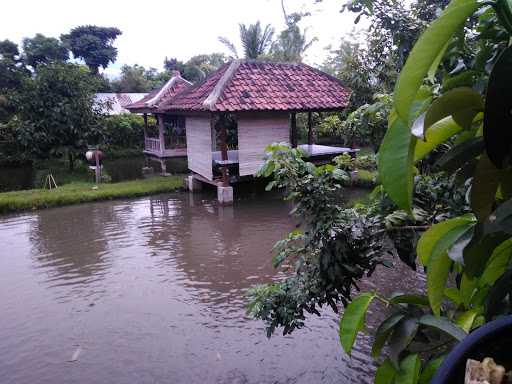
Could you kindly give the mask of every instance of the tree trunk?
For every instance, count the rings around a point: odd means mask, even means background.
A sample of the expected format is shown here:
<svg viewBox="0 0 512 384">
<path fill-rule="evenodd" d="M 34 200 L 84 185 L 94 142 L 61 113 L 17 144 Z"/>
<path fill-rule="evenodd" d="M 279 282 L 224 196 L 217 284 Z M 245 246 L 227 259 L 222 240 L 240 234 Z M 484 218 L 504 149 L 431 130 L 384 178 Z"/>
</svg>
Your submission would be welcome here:
<svg viewBox="0 0 512 384">
<path fill-rule="evenodd" d="M 74 170 L 74 157 L 72 152 L 70 151 L 68 151 L 69 170 L 72 173 Z"/>
</svg>

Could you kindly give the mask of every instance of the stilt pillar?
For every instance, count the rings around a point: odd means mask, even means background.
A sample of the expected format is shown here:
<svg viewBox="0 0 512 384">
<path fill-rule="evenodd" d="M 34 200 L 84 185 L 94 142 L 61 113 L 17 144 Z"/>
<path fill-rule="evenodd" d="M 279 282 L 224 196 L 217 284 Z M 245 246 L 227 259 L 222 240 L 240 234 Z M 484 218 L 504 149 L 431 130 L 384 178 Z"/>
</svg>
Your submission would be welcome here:
<svg viewBox="0 0 512 384">
<path fill-rule="evenodd" d="M 233 203 L 233 187 L 229 186 L 225 187 L 225 186 L 218 185 L 217 190 L 218 200 L 221 205 L 232 205 Z"/>
<path fill-rule="evenodd" d="M 314 138 L 313 125 L 312 116 L 312 112 L 309 112 L 308 115 L 308 145 L 310 145 L 310 146 L 314 144 Z"/>
<path fill-rule="evenodd" d="M 187 187 L 190 192 L 194 192 L 201 191 L 202 189 L 202 183 L 193 176 L 195 175 L 189 175 L 187 178 Z"/>
<path fill-rule="evenodd" d="M 298 143 L 297 142 L 297 134 L 296 117 L 296 113 L 292 113 L 291 115 L 290 128 L 290 140 L 292 148 L 297 148 Z"/>
</svg>

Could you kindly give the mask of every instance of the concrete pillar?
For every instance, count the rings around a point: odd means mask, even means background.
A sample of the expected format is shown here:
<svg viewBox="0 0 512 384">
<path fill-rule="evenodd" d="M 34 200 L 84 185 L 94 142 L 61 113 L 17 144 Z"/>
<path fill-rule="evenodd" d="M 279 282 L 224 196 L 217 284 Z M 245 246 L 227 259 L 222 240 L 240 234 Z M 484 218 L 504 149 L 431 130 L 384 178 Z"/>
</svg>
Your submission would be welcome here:
<svg viewBox="0 0 512 384">
<path fill-rule="evenodd" d="M 198 180 L 192 175 L 189 175 L 187 178 L 187 189 L 192 192 L 201 191 L 202 189 L 202 183 Z"/>
<path fill-rule="evenodd" d="M 229 205 L 233 204 L 233 187 L 229 186 L 218 186 L 217 188 L 218 200 L 220 204 L 225 205 Z"/>
<path fill-rule="evenodd" d="M 160 159 L 161 169 L 162 173 L 161 171 L 162 176 L 168 176 L 171 174 L 167 173 L 167 171 L 166 164 L 164 159 Z"/>
</svg>

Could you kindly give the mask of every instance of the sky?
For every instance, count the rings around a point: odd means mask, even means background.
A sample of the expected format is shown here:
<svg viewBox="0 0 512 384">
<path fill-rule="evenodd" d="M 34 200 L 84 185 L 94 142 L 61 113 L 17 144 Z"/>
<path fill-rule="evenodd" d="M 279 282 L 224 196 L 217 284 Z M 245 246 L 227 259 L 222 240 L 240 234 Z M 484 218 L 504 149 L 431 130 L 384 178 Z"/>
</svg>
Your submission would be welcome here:
<svg viewBox="0 0 512 384">
<path fill-rule="evenodd" d="M 20 44 L 23 37 L 33 37 L 37 32 L 47 36 L 58 37 L 75 26 L 89 24 L 103 26 L 111 26 L 119 28 L 123 33 L 115 42 L 118 52 L 117 62 L 107 68 L 105 75 L 115 78 L 123 64 L 135 64 L 162 69 L 164 57 L 175 57 L 184 61 L 197 54 L 220 52 L 228 53 L 227 49 L 217 40 L 221 35 L 238 44 L 238 23 L 253 23 L 260 20 L 263 25 L 272 24 L 277 32 L 284 29 L 284 20 L 280 0 L 155 0 L 149 1 L 135 0 L 15 0 L 2 3 L 2 20 L 0 24 L 0 40 L 9 39 Z M 320 40 L 314 44 L 308 52 L 305 61 L 313 65 L 322 63 L 327 54 L 325 47 L 339 45 L 340 38 L 350 33 L 355 28 L 353 14 L 339 12 L 345 0 L 324 0 L 318 4 L 313 0 L 285 0 L 286 12 L 307 11 L 312 15 L 304 20 L 302 27 L 307 28 L 308 37 L 316 37 Z"/>
</svg>

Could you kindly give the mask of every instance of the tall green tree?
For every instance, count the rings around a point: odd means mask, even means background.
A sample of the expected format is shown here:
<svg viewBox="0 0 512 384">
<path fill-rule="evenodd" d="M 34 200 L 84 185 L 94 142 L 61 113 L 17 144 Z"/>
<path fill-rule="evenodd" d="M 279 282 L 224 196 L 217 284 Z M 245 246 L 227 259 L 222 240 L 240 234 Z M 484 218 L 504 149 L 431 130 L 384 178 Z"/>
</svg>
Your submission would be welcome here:
<svg viewBox="0 0 512 384">
<path fill-rule="evenodd" d="M 34 68 L 41 64 L 47 64 L 54 61 L 65 61 L 69 58 L 69 54 L 68 50 L 59 39 L 48 37 L 38 33 L 32 38 L 24 38 L 22 44 L 24 56 L 24 60 L 26 64 Z"/>
<path fill-rule="evenodd" d="M 0 41 L 0 56 L 4 59 L 8 59 L 13 61 L 14 62 L 18 61 L 19 57 L 20 54 L 19 49 L 17 44 L 7 39 L 4 39 L 6 40 Z"/>
<path fill-rule="evenodd" d="M 16 119 L 12 122 L 16 127 L 16 134 L 18 142 L 22 145 L 27 153 L 36 158 L 48 158 L 52 156 L 68 155 L 70 171 L 74 166 L 74 161 L 77 155 L 85 150 L 88 144 L 97 144 L 101 138 L 101 122 L 103 106 L 99 105 L 95 102 L 94 96 L 97 85 L 95 77 L 91 78 L 88 68 L 68 63 L 52 63 L 39 67 L 36 75 L 25 79 L 21 89 L 14 97 L 14 102 L 16 106 Z"/>
<path fill-rule="evenodd" d="M 17 44 L 14 43 L 8 40 L 0 41 L 0 124 L 7 122 L 15 111 L 14 105 L 12 103 L 12 96 L 19 91 L 23 82 L 30 74 L 20 59 L 20 53 Z"/>
<path fill-rule="evenodd" d="M 164 63 L 164 68 L 169 72 L 176 70 L 180 72 L 183 77 L 189 81 L 196 82 L 201 80 L 217 69 L 229 59 L 222 53 L 212 53 L 210 54 L 202 54 L 194 56 L 186 62 L 183 62 L 175 58 L 165 58 Z"/>
<path fill-rule="evenodd" d="M 142 66 L 136 64 L 132 66 L 123 65 L 121 69 L 121 75 L 119 79 L 111 82 L 112 91 L 117 92 L 133 92 L 137 93 L 142 92 L 147 92 L 151 90 L 153 85 L 151 77 L 153 76 L 153 72 L 151 70 L 147 70 Z"/>
<path fill-rule="evenodd" d="M 270 24 L 267 24 L 263 29 L 260 22 L 260 20 L 254 24 L 246 25 L 242 23 L 239 24 L 239 31 L 240 39 L 244 52 L 244 58 L 249 59 L 257 59 L 261 56 L 267 54 L 272 43 L 272 39 L 274 34 L 274 30 Z M 239 55 L 235 45 L 228 39 L 224 37 L 219 37 L 219 41 L 225 45 L 232 54 L 234 58 L 239 58 Z"/>
<path fill-rule="evenodd" d="M 102 27 L 91 25 L 86 25 L 73 28 L 68 34 L 61 35 L 61 39 L 73 54 L 74 57 L 82 59 L 90 69 L 95 76 L 99 73 L 99 68 L 105 68 L 111 63 L 115 62 L 118 52 L 113 44 L 116 38 L 123 33 L 118 28 L 112 27 Z"/>
<path fill-rule="evenodd" d="M 302 62 L 305 52 L 318 40 L 316 37 L 308 40 L 306 32 L 301 30 L 299 23 L 304 17 L 309 16 L 309 13 L 297 13 L 287 14 L 285 7 L 284 0 L 281 1 L 285 23 L 287 27 L 279 33 L 276 39 L 272 44 L 270 52 L 270 57 L 275 60 L 285 62 Z"/>
</svg>

